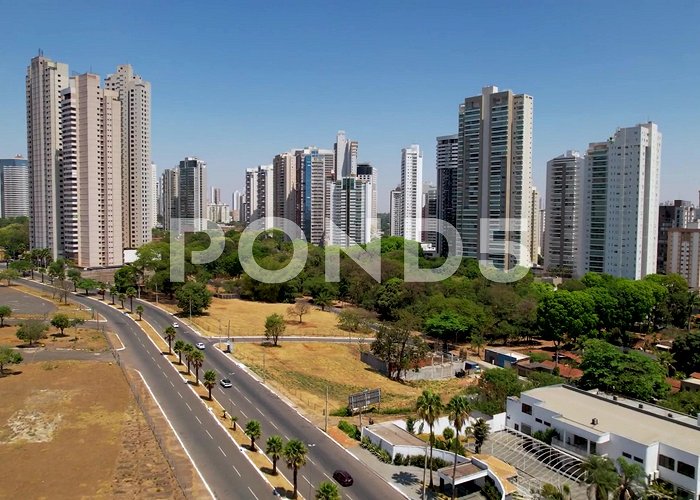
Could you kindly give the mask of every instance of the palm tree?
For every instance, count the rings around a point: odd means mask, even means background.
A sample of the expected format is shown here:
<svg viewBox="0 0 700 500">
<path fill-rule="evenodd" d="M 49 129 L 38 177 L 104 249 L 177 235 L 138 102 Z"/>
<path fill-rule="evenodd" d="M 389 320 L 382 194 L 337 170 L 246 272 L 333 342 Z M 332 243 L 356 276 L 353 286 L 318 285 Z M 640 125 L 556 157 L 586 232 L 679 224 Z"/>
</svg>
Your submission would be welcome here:
<svg viewBox="0 0 700 500">
<path fill-rule="evenodd" d="M 232 427 L 235 432 L 237 428 L 237 425 L 238 417 L 232 414 L 231 415 L 230 419 L 231 417 Z"/>
<path fill-rule="evenodd" d="M 459 442 L 459 437 L 462 429 L 469 419 L 469 414 L 471 410 L 470 403 L 466 396 L 462 395 L 456 395 L 448 402 L 447 409 L 449 415 L 449 419 L 455 428 L 456 434 L 456 441 Z M 456 490 L 455 483 L 457 460 L 457 451 L 458 447 L 455 442 L 454 451 L 452 500 L 456 499 Z"/>
<path fill-rule="evenodd" d="M 185 358 L 187 365 L 187 374 L 190 374 L 190 364 L 192 359 L 191 358 L 192 354 L 196 351 L 193 345 L 189 343 L 187 343 L 184 347 L 182 351 L 185 357 Z"/>
<path fill-rule="evenodd" d="M 481 418 L 479 418 L 472 427 L 472 434 L 475 440 L 475 453 L 479 454 L 482 446 L 487 439 L 490 431 L 489 424 Z"/>
<path fill-rule="evenodd" d="M 293 470 L 293 498 L 297 498 L 298 488 L 298 470 L 306 464 L 306 456 L 308 451 L 303 442 L 297 439 L 291 439 L 286 444 L 283 451 L 283 456 L 289 468 Z"/>
<path fill-rule="evenodd" d="M 569 486 L 565 484 L 559 487 L 549 483 L 545 483 L 541 488 L 539 496 L 544 500 L 571 500 L 571 494 Z"/>
<path fill-rule="evenodd" d="M 169 354 L 172 354 L 172 347 L 171 345 L 176 336 L 176 331 L 174 327 L 170 325 L 165 329 L 164 333 L 164 337 L 167 342 L 168 342 L 169 350 Z"/>
<path fill-rule="evenodd" d="M 429 426 L 430 432 L 429 440 L 430 446 L 430 463 L 432 469 L 433 457 L 434 434 L 433 429 L 435 422 L 440 416 L 443 410 L 443 404 L 441 400 L 440 395 L 435 393 L 430 390 L 425 389 L 419 397 L 416 404 L 416 410 L 419 416 Z M 430 475 L 430 489 L 434 487 L 432 473 Z"/>
<path fill-rule="evenodd" d="M 277 473 L 277 461 L 281 456 L 284 448 L 284 444 L 281 436 L 273 435 L 268 438 L 266 444 L 266 449 L 265 453 L 269 455 L 273 462 L 273 474 L 276 475 Z"/>
<path fill-rule="evenodd" d="M 609 458 L 596 455 L 590 455 L 582 464 L 585 482 L 589 485 L 587 492 L 589 499 L 603 500 L 607 500 L 611 492 L 615 490 L 619 483 L 618 475 L 614 464 Z"/>
<path fill-rule="evenodd" d="M 673 500 L 676 498 L 673 490 L 663 483 L 657 480 L 651 482 L 647 488 L 645 495 L 646 495 L 646 498 L 653 500 Z"/>
<path fill-rule="evenodd" d="M 261 425 L 259 421 L 255 420 L 251 420 L 247 423 L 244 431 L 245 435 L 249 437 L 251 441 L 250 448 L 252 451 L 256 451 L 255 442 L 256 439 L 260 438 L 261 434 Z"/>
<path fill-rule="evenodd" d="M 199 383 L 198 373 L 203 364 L 204 360 L 204 354 L 198 350 L 194 350 L 191 355 L 190 358 L 192 365 L 195 369 L 196 377 L 196 381 L 195 385 L 198 385 Z"/>
<path fill-rule="evenodd" d="M 101 300 L 104 301 L 106 292 L 106 284 L 101 282 L 100 282 L 98 286 L 98 292 L 101 296 Z"/>
<path fill-rule="evenodd" d="M 689 332 L 691 328 L 693 313 L 698 306 L 700 306 L 700 294 L 694 291 L 688 291 L 687 308 L 687 315 L 688 319 L 687 328 Z"/>
<path fill-rule="evenodd" d="M 320 290 L 314 298 L 314 304 L 321 308 L 322 311 L 326 311 L 324 310 L 331 305 L 332 301 L 331 295 L 325 290 Z"/>
<path fill-rule="evenodd" d="M 129 287 L 126 291 L 126 295 L 130 300 L 130 311 L 134 312 L 133 311 L 133 298 L 136 296 L 137 292 L 135 288 L 131 287 Z"/>
<path fill-rule="evenodd" d="M 320 483 L 315 495 L 315 500 L 342 500 L 337 486 L 333 483 L 328 481 L 324 481 Z"/>
<path fill-rule="evenodd" d="M 204 374 L 203 382 L 205 386 L 208 390 L 208 398 L 211 402 L 212 398 L 211 392 L 217 381 L 216 372 L 213 370 L 207 370 Z"/>
<path fill-rule="evenodd" d="M 137 304 L 136 311 L 139 317 L 139 321 L 143 320 L 142 319 L 142 315 L 144 311 L 144 310 L 143 306 Z"/>
<path fill-rule="evenodd" d="M 623 457 L 619 457 L 617 461 L 619 473 L 619 482 L 614 494 L 619 500 L 633 500 L 641 497 L 645 486 L 645 480 L 646 476 L 645 471 L 642 466 L 637 463 L 629 462 Z"/>
<path fill-rule="evenodd" d="M 121 308 L 124 309 L 124 302 L 126 298 L 126 295 L 123 293 L 119 293 L 118 299 L 119 298 L 121 304 Z"/>
<path fill-rule="evenodd" d="M 173 351 L 177 354 L 178 354 L 178 363 L 182 365 L 182 354 L 185 346 L 185 342 L 181 340 L 177 340 L 174 345 Z"/>
<path fill-rule="evenodd" d="M 115 297 L 118 293 L 116 286 L 112 286 L 109 288 L 109 292 L 111 296 L 111 305 L 115 305 Z"/>
</svg>

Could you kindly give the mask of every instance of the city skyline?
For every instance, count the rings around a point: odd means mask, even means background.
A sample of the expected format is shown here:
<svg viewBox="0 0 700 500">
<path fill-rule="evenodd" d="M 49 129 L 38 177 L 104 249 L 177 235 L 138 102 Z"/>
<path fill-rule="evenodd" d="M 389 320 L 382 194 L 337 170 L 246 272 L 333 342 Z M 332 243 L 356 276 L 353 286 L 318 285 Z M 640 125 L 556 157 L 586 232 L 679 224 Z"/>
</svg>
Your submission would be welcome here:
<svg viewBox="0 0 700 500">
<path fill-rule="evenodd" d="M 359 4 L 357 14 L 342 27 L 295 35 L 287 45 L 274 42 L 286 33 L 275 34 L 265 43 L 253 43 L 261 23 L 284 17 L 289 30 L 311 10 L 308 3 L 263 12 L 251 5 L 223 6 L 205 41 L 180 40 L 159 32 L 168 25 L 168 31 L 199 15 L 175 4 L 173 12 L 151 12 L 152 6 L 138 7 L 162 19 L 158 26 L 135 25 L 133 39 L 114 44 L 106 34 L 121 31 L 122 13 L 101 17 L 101 26 L 90 26 L 93 15 L 78 9 L 83 23 L 56 26 L 50 11 L 22 28 L 21 36 L 11 36 L 21 23 L 9 26 L 6 56 L 0 64 L 4 77 L 0 84 L 0 102 L 8 118 L 0 126 L 0 157 L 27 156 L 24 129 L 23 72 L 39 46 L 51 60 L 70 62 L 72 71 L 109 75 L 117 64 L 132 64 L 154 87 L 152 118 L 153 162 L 159 165 L 159 174 L 187 155 L 207 160 L 212 185 L 222 186 L 225 198 L 243 187 L 245 169 L 270 162 L 277 153 L 302 145 L 331 148 L 336 131 L 344 130 L 362 145 L 357 161 L 370 162 L 379 169 L 379 212 L 388 211 L 388 191 L 400 181 L 399 149 L 417 143 L 424 151 L 426 180 L 435 181 L 435 137 L 456 133 L 455 105 L 489 83 L 532 95 L 535 103 L 533 166 L 534 186 L 544 191 L 546 162 L 567 149 L 585 150 L 588 143 L 628 124 L 655 121 L 665 132 L 660 199 L 695 199 L 700 177 L 688 179 L 700 162 L 700 153 L 687 146 L 699 132 L 693 111 L 700 105 L 698 96 L 690 93 L 679 107 L 668 85 L 692 88 L 700 82 L 698 54 L 677 49 L 697 46 L 699 37 L 692 24 L 698 5 L 675 10 L 625 3 L 605 6 L 606 16 L 594 19 L 595 7 L 581 13 L 567 5 L 512 6 L 503 23 L 518 28 L 522 24 L 558 37 L 557 47 L 542 48 L 542 37 L 519 31 L 519 46 L 512 48 L 512 37 L 489 37 L 486 26 L 464 38 L 459 18 L 466 7 L 456 4 L 442 13 L 421 4 L 404 9 Z M 291 78 L 278 83 L 260 77 L 277 74 L 297 75 L 312 60 L 324 62 L 329 69 L 313 81 Z M 666 21 L 655 26 L 655 41 L 639 53 L 634 25 L 648 25 L 657 18 Z M 426 29 L 413 41 L 401 32 L 400 24 L 419 18 Z M 419 70 L 406 79 L 405 55 L 415 55 Z M 230 17 L 247 16 L 236 30 L 219 30 Z M 31 6 L 8 6 L 9 17 L 28 16 Z M 334 58 L 329 47 L 341 46 L 346 57 Z M 480 5 L 472 14 L 486 18 L 492 13 Z M 187 68 L 188 79 L 175 77 L 183 65 Z M 575 28 L 565 28 L 564 18 L 576 19 Z M 77 43 L 94 34 L 95 42 L 88 45 Z M 318 16 L 332 7 L 316 4 Z M 575 33 L 584 29 L 585 37 L 559 35 Z M 202 55 L 204 45 L 218 49 Z M 354 68 L 350 73 L 340 71 L 340 66 Z M 463 58 L 473 61 L 468 65 L 458 63 Z"/>
</svg>

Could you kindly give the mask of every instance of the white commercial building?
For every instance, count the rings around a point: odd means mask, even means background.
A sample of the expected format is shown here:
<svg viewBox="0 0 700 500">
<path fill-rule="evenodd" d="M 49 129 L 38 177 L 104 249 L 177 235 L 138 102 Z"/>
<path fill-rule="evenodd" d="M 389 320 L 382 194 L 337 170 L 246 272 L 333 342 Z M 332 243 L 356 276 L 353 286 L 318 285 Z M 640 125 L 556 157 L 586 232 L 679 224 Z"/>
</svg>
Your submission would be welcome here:
<svg viewBox="0 0 700 500">
<path fill-rule="evenodd" d="M 604 272 L 614 276 L 637 279 L 656 272 L 656 261 L 658 226 L 660 169 L 662 136 L 656 124 L 651 122 L 632 127 L 618 129 L 608 142 L 590 144 L 587 154 L 584 172 L 584 187 L 582 221 L 585 221 L 579 274 L 589 271 Z"/>
<path fill-rule="evenodd" d="M 402 149 L 401 168 L 401 189 L 402 193 L 401 216 L 401 222 L 398 235 L 408 240 L 421 242 L 422 230 L 421 222 L 422 216 L 422 178 L 423 156 L 419 145 L 414 144 L 410 146 Z"/>
<path fill-rule="evenodd" d="M 329 227 L 328 244 L 344 247 L 367 243 L 371 240 L 372 220 L 370 216 L 371 207 L 372 185 L 355 177 L 347 177 L 333 182 L 330 187 L 331 193 L 331 223 Z"/>
<path fill-rule="evenodd" d="M 137 248 L 151 240 L 153 223 L 153 174 L 151 156 L 151 85 L 134 73 L 132 67 L 127 64 L 118 66 L 116 73 L 108 76 L 105 80 L 105 88 L 116 91 L 122 104 L 122 126 L 121 131 L 122 162 L 121 166 L 124 240 L 124 248 Z"/>
<path fill-rule="evenodd" d="M 614 461 L 622 457 L 643 467 L 648 480 L 660 480 L 674 488 L 677 498 L 698 498 L 700 491 L 700 424 L 697 419 L 652 405 L 592 391 L 588 392 L 568 386 L 555 385 L 526 391 L 518 397 L 508 397 L 506 426 L 529 435 L 537 431 L 555 430 L 556 436 L 552 442 L 553 446 L 584 458 L 592 454 L 606 456 Z"/>
<path fill-rule="evenodd" d="M 546 210 L 547 221 L 544 239 L 544 269 L 549 270 L 555 269 L 566 270 L 573 275 L 577 270 L 578 264 L 581 224 L 581 210 L 582 182 L 584 159 L 577 151 L 570 150 L 547 162 Z"/>
<path fill-rule="evenodd" d="M 459 163 L 456 179 L 456 227 L 462 239 L 464 256 L 477 259 L 487 258 L 497 267 L 509 269 L 516 265 L 529 266 L 531 262 L 531 246 L 532 160 L 533 100 L 531 96 L 498 90 L 494 85 L 482 89 L 481 95 L 466 98 L 459 108 Z M 517 244 L 516 255 L 511 255 L 506 245 L 508 241 Z M 507 240 L 495 238 L 494 231 L 510 233 Z"/>
<path fill-rule="evenodd" d="M 156 164 L 151 164 L 151 224 L 152 228 L 158 227 L 158 212 L 159 210 L 158 205 L 159 201 L 158 198 L 160 189 L 159 189 L 157 173 L 157 168 Z"/>
<path fill-rule="evenodd" d="M 71 78 L 69 87 L 62 91 L 61 121 L 63 145 L 61 165 L 62 187 L 59 196 L 61 211 L 61 241 L 64 257 L 81 267 L 94 267 L 117 266 L 123 264 L 123 236 L 122 219 L 119 215 L 122 208 L 122 192 L 121 103 L 117 92 L 99 88 L 99 75 L 85 74 Z"/>
</svg>

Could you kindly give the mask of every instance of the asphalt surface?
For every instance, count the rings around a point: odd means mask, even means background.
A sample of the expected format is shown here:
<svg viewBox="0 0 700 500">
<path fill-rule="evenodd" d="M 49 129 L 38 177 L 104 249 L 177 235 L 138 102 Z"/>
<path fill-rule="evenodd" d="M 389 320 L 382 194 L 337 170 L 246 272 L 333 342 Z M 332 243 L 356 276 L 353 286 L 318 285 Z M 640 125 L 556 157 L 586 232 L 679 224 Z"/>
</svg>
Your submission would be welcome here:
<svg viewBox="0 0 700 500">
<path fill-rule="evenodd" d="M 118 333 L 126 349 L 119 352 L 121 362 L 140 371 L 216 498 L 268 498 L 273 496 L 272 488 L 261 478 L 258 472 L 242 455 L 225 430 L 217 423 L 218 417 L 212 416 L 196 395 L 187 387 L 179 374 L 133 320 L 103 302 L 73 293 L 71 300 L 96 308 Z M 219 385 L 212 393 L 229 412 L 239 416 L 239 424 L 255 419 L 261 423 L 262 435 L 257 442 L 263 444 L 270 435 L 277 434 L 286 439 L 297 438 L 305 442 L 308 448 L 307 463 L 298 473 L 299 493 L 308 499 L 314 498 L 316 487 L 323 481 L 332 481 L 333 470 L 343 469 L 349 472 L 355 480 L 351 487 L 338 486 L 344 498 L 358 500 L 402 498 L 402 496 L 369 468 L 347 452 L 319 429 L 300 415 L 260 381 L 242 369 L 224 353 L 214 348 L 210 338 L 198 336 L 178 319 L 145 301 L 134 300 L 144 307 L 143 319 L 149 322 L 159 333 L 176 321 L 180 322 L 178 337 L 190 343 L 205 342 L 208 347 L 205 351 L 205 362 L 199 373 L 214 369 L 220 378 L 229 377 L 233 383 L 233 388 L 224 389 Z M 282 465 L 279 471 L 291 480 L 291 472 Z M 38 289 L 42 284 L 24 281 Z"/>
<path fill-rule="evenodd" d="M 278 343 L 282 345 L 287 342 L 320 343 L 338 343 L 342 344 L 365 343 L 369 343 L 373 342 L 374 338 L 358 337 L 350 338 L 344 337 L 310 336 L 281 336 Z M 260 343 L 268 340 L 263 336 L 243 336 L 221 337 L 212 337 L 206 336 L 205 339 L 209 340 L 213 340 L 217 342 L 225 342 L 230 339 L 235 345 L 236 342 L 243 343 Z"/>
</svg>

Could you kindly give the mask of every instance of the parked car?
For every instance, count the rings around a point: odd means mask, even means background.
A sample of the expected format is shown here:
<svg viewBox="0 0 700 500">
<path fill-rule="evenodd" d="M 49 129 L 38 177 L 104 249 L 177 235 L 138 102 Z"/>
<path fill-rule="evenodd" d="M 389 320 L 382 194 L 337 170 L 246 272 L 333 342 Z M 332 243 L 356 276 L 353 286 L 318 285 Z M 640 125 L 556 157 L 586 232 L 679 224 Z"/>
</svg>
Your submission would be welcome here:
<svg viewBox="0 0 700 500">
<path fill-rule="evenodd" d="M 203 342 L 199 342 L 195 344 L 195 346 L 197 349 L 204 350 L 206 346 L 205 345 Z"/>
<path fill-rule="evenodd" d="M 179 326 L 179 323 L 175 322 L 171 325 L 175 328 L 179 328 L 180 324 Z"/>
<path fill-rule="evenodd" d="M 232 383 L 230 379 L 226 378 L 220 380 L 220 385 L 225 388 L 230 388 L 232 387 Z"/>
<path fill-rule="evenodd" d="M 340 484 L 345 487 L 353 485 L 353 479 L 351 475 L 347 471 L 343 470 L 336 470 L 333 474 L 333 478 Z"/>
</svg>

